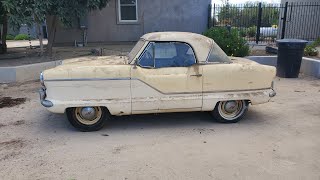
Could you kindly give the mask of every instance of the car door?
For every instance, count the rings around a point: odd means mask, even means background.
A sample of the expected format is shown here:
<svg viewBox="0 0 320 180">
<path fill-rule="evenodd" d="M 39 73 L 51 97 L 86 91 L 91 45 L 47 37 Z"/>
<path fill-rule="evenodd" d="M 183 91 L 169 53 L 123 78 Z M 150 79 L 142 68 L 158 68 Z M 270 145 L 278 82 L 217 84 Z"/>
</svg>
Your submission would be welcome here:
<svg viewBox="0 0 320 180">
<path fill-rule="evenodd" d="M 133 114 L 150 112 L 154 113 L 159 112 L 167 112 L 194 111 L 201 110 L 202 104 L 202 66 L 196 64 L 196 61 L 193 50 L 188 44 L 177 42 L 150 42 L 143 52 L 142 52 L 137 61 L 137 65 L 132 67 L 131 74 L 132 110 Z"/>
</svg>

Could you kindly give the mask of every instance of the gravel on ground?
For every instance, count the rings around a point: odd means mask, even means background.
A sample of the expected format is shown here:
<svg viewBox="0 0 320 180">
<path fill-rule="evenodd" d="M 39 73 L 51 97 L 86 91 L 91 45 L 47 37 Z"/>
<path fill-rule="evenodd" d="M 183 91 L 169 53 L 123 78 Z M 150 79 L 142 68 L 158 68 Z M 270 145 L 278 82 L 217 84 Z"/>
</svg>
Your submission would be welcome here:
<svg viewBox="0 0 320 180">
<path fill-rule="evenodd" d="M 95 132 L 80 132 L 74 129 L 68 122 L 64 114 L 52 114 L 40 105 L 37 92 L 39 87 L 39 82 L 31 82 L 20 84 L 12 84 L 0 87 L 0 98 L 21 98 L 26 100 L 9 106 L 0 108 L 0 179 L 129 179 L 255 179 L 291 179 L 320 179 L 320 80 L 308 77 L 303 77 L 296 79 L 282 79 L 277 78 L 275 84 L 278 95 L 266 104 L 251 106 L 247 114 L 243 120 L 235 124 L 221 124 L 213 122 L 210 114 L 204 112 L 139 115 L 116 117 L 106 126 L 102 130 Z"/>
</svg>

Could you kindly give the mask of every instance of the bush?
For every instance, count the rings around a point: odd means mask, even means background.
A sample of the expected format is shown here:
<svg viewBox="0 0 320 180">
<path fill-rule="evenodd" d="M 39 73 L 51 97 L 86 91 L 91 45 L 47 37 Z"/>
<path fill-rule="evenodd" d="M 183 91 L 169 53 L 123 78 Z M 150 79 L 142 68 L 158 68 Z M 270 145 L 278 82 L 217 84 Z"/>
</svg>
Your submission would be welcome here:
<svg viewBox="0 0 320 180">
<path fill-rule="evenodd" d="M 29 38 L 30 37 L 26 34 L 19 34 L 15 36 L 14 40 L 28 40 Z"/>
<path fill-rule="evenodd" d="M 243 38 L 239 36 L 239 34 L 238 30 L 234 29 L 232 29 L 230 33 L 225 27 L 213 27 L 205 32 L 204 35 L 208 37 L 213 39 L 228 56 L 232 56 L 241 57 L 247 56 L 249 53 L 249 47 L 247 43 Z"/>
<path fill-rule="evenodd" d="M 239 35 L 242 37 L 246 37 L 247 34 L 245 30 L 241 29 L 239 31 Z"/>
<path fill-rule="evenodd" d="M 317 56 L 318 52 L 315 48 L 310 45 L 307 45 L 305 49 L 304 50 L 304 55 L 307 56 Z"/>
<path fill-rule="evenodd" d="M 14 40 L 15 36 L 14 38 L 14 35 L 9 34 L 6 36 L 6 40 Z"/>
<path fill-rule="evenodd" d="M 318 39 L 309 45 L 308 44 L 304 50 L 304 55 L 307 56 L 317 56 L 319 52 L 317 52 L 319 51 L 315 48 L 320 45 L 320 38 L 318 38 Z"/>
<path fill-rule="evenodd" d="M 256 28 L 257 27 L 253 26 L 249 28 L 248 27 L 247 34 L 249 37 L 255 37 L 256 35 Z"/>
</svg>

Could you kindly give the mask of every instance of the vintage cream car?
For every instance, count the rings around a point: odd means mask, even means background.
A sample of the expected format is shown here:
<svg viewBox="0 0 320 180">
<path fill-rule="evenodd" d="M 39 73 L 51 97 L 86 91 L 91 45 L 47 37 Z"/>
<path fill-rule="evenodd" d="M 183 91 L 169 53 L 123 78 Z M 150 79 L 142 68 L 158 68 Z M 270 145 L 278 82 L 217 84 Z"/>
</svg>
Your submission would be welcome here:
<svg viewBox="0 0 320 180">
<path fill-rule="evenodd" d="M 82 131 L 90 131 L 99 130 L 112 114 L 117 116 L 137 114 L 200 111 L 209 111 L 217 121 L 227 123 L 237 122 L 243 117 L 248 108 L 249 103 L 254 104 L 266 103 L 276 94 L 273 88 L 273 81 L 276 71 L 274 67 L 264 65 L 242 58 L 228 57 L 213 40 L 199 34 L 180 32 L 156 32 L 142 36 L 127 57 L 99 57 L 91 59 L 79 59 L 66 61 L 61 65 L 43 72 L 40 77 L 42 86 L 40 93 L 41 104 L 54 113 L 62 113 L 66 112 L 68 119 L 73 126 Z"/>
</svg>

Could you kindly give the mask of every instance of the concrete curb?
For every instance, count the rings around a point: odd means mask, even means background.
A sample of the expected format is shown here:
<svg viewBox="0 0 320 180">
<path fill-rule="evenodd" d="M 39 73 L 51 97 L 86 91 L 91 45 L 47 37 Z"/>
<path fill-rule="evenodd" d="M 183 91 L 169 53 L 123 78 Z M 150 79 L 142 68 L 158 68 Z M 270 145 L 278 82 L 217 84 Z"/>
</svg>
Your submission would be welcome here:
<svg viewBox="0 0 320 180">
<path fill-rule="evenodd" d="M 55 67 L 62 64 L 62 60 L 57 61 L 47 62 L 27 65 L 8 67 L 0 67 L 0 83 L 7 83 L 22 82 L 34 80 L 39 80 L 39 76 L 42 71 Z M 311 58 L 307 58 L 303 57 L 303 58 L 300 70 L 304 74 L 318 78 L 320 78 L 320 61 Z M 245 58 L 247 58 L 254 61 L 265 65 L 276 66 L 277 62 L 277 56 L 249 56 Z"/>
<path fill-rule="evenodd" d="M 62 62 L 60 59 L 59 61 L 55 61 L 40 63 L 26 65 L 9 67 L 0 67 L 0 83 L 7 83 L 22 82 L 34 80 L 38 80 L 39 78 L 40 73 L 44 70 L 52 68 L 57 66 L 61 64 Z"/>
<path fill-rule="evenodd" d="M 309 76 L 314 76 L 312 77 L 320 78 L 320 60 L 317 60 L 310 58 L 303 57 L 300 69 L 300 72 L 305 74 Z M 277 56 L 249 56 L 245 57 L 253 61 L 257 62 L 261 64 L 267 65 L 274 66 L 276 67 L 277 63 Z"/>
</svg>

